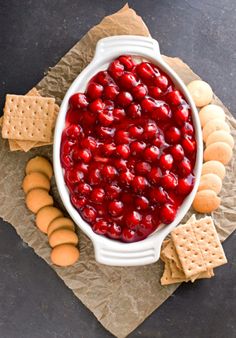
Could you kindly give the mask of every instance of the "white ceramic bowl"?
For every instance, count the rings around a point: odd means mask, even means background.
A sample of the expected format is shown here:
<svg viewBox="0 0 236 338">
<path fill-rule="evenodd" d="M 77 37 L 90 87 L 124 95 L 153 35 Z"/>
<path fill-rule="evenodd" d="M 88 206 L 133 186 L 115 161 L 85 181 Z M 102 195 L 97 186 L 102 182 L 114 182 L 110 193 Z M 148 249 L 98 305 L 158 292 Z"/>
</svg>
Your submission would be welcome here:
<svg viewBox="0 0 236 338">
<path fill-rule="evenodd" d="M 161 246 L 164 239 L 180 222 L 187 212 L 191 205 L 197 190 L 199 183 L 202 164 L 202 140 L 201 129 L 197 110 L 193 101 L 185 85 L 176 73 L 163 60 L 160 54 L 158 42 L 154 39 L 140 36 L 115 36 L 102 39 L 98 42 L 93 60 L 78 76 L 71 85 L 66 94 L 61 105 L 55 129 L 54 144 L 54 152 L 53 156 L 55 177 L 60 196 L 68 212 L 74 221 L 80 228 L 91 240 L 94 246 L 96 261 L 103 264 L 118 266 L 132 266 L 143 265 L 153 263 L 159 259 Z M 60 162 L 60 152 L 61 136 L 64 128 L 69 99 L 74 92 L 84 92 L 88 82 L 98 71 L 106 69 L 111 61 L 122 54 L 135 55 L 149 60 L 169 75 L 176 87 L 180 89 L 191 108 L 197 144 L 197 151 L 196 162 L 194 170 L 195 178 L 195 184 L 193 189 L 184 201 L 178 211 L 175 219 L 172 223 L 157 230 L 145 239 L 141 241 L 133 243 L 122 243 L 96 234 L 89 225 L 81 217 L 70 201 L 69 193 L 63 178 L 63 169 Z"/>
</svg>

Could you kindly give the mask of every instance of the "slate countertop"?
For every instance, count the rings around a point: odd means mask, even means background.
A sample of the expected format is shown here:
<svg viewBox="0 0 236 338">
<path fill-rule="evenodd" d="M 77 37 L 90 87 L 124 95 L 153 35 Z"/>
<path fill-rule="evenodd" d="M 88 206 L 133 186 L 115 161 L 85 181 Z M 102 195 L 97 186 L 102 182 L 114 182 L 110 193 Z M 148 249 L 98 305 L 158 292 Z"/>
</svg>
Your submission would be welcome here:
<svg viewBox="0 0 236 338">
<path fill-rule="evenodd" d="M 112 337 L 98 322 L 88 309 L 84 307 L 44 261 L 34 254 L 33 250 L 23 243 L 10 225 L 0 219 L 0 338 L 49 338 L 54 337 L 99 338 Z M 79 1 L 75 0 L 9 1 L 0 2 L 0 98 L 1 109 L 4 102 L 3 98 L 6 93 L 20 93 L 25 92 L 41 79 L 49 66 L 53 66 L 88 30 L 105 16 L 116 11 L 124 5 L 126 1 L 94 0 Z M 128 3 L 142 16 L 149 28 L 153 37 L 159 41 L 163 54 L 180 57 L 192 67 L 195 72 L 212 85 L 215 92 L 236 117 L 236 99 L 234 83 L 236 76 L 236 0 L 159 0 L 133 1 Z M 230 263 L 216 270 L 216 277 L 211 280 L 203 280 L 193 284 L 184 284 L 157 310 L 128 337 L 167 338 L 171 337 L 194 338 L 215 338 L 236 337 L 235 315 L 236 311 L 236 259 L 234 253 L 236 249 L 236 232 L 223 244 Z"/>
</svg>

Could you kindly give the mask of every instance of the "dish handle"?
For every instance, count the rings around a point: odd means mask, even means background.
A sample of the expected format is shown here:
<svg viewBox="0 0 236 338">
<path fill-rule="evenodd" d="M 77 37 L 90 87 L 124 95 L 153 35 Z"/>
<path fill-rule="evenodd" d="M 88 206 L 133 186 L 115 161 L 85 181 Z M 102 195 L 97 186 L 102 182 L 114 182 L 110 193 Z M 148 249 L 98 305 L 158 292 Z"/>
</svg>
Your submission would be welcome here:
<svg viewBox="0 0 236 338">
<path fill-rule="evenodd" d="M 154 263 L 159 260 L 160 256 L 161 247 L 163 239 L 155 240 L 150 238 L 147 242 L 143 241 L 129 244 L 117 242 L 111 243 L 112 242 L 107 243 L 103 241 L 95 241 L 94 243 L 95 257 L 97 262 L 102 264 L 114 266 L 134 266 L 145 265 L 149 264 Z"/>
<path fill-rule="evenodd" d="M 117 56 L 122 54 L 135 54 L 144 56 L 149 57 L 160 57 L 160 51 L 158 42 L 154 39 L 150 37 L 139 36 L 131 35 L 122 35 L 118 36 L 113 36 L 102 39 L 98 41 L 96 48 L 94 59 L 98 58 L 105 55 L 108 56 L 112 55 Z"/>
</svg>

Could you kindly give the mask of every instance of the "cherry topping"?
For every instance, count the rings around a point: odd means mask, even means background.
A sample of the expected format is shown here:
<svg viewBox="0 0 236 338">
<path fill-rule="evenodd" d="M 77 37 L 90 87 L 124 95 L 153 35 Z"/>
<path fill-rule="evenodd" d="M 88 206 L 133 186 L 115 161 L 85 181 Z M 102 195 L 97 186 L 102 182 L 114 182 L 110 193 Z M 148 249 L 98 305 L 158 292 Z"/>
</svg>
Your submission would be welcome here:
<svg viewBox="0 0 236 338">
<path fill-rule="evenodd" d="M 148 62 L 135 63 L 131 55 L 123 55 L 113 60 L 107 70 L 98 72 L 88 83 L 85 93 L 76 93 L 69 99 L 69 106 L 61 141 L 61 164 L 64 170 L 64 179 L 69 191 L 72 205 L 76 208 L 85 221 L 89 223 L 94 232 L 112 239 L 130 243 L 144 239 L 162 223 L 169 224 L 175 219 L 177 210 L 194 187 L 194 175 L 193 171 L 196 156 L 196 143 L 190 108 L 181 92 L 176 88 L 170 77 L 156 66 Z"/>
</svg>

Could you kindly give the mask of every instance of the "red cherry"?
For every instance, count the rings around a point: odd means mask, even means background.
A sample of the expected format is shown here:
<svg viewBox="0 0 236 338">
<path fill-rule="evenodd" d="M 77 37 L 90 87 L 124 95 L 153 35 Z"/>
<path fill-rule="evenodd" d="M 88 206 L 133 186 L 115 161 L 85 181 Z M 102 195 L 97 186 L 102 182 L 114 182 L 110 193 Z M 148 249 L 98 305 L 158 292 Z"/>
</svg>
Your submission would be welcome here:
<svg viewBox="0 0 236 338">
<path fill-rule="evenodd" d="M 125 206 L 133 204 L 133 196 L 134 195 L 130 194 L 130 192 L 123 192 L 121 195 L 121 199 Z"/>
<path fill-rule="evenodd" d="M 127 131 L 123 130 L 118 130 L 115 135 L 115 140 L 117 144 L 128 144 L 130 142 L 129 133 Z"/>
<path fill-rule="evenodd" d="M 121 227 L 115 223 L 113 223 L 108 227 L 107 234 L 108 236 L 113 239 L 119 239 L 121 235 L 122 231 Z"/>
<path fill-rule="evenodd" d="M 89 109 L 92 113 L 96 114 L 102 111 L 104 107 L 104 104 L 102 100 L 101 99 L 97 99 L 95 100 L 89 104 Z"/>
<path fill-rule="evenodd" d="M 178 178 L 174 174 L 169 172 L 169 173 L 164 174 L 161 179 L 161 184 L 164 188 L 168 190 L 171 189 L 175 189 L 177 187 L 178 183 Z"/>
<path fill-rule="evenodd" d="M 133 211 L 127 215 L 126 218 L 126 223 L 129 228 L 134 230 L 137 229 L 137 228 L 141 221 L 142 217 L 139 212 L 135 211 Z"/>
<path fill-rule="evenodd" d="M 143 99 L 147 94 L 147 87 L 145 85 L 141 84 L 138 85 L 132 88 L 132 91 L 131 91 L 134 98 L 134 99 L 139 101 Z"/>
<path fill-rule="evenodd" d="M 109 111 L 113 111 L 114 107 L 114 101 L 110 100 L 104 100 L 104 110 Z"/>
<path fill-rule="evenodd" d="M 91 206 L 87 205 L 89 206 L 85 206 L 82 212 L 82 216 L 87 222 L 92 223 L 95 221 L 97 214 L 96 210 Z"/>
<path fill-rule="evenodd" d="M 111 84 L 114 83 L 114 82 L 110 75 L 109 75 L 107 71 L 101 71 L 97 73 L 96 77 L 96 81 L 103 86 L 106 86 Z"/>
<path fill-rule="evenodd" d="M 125 72 L 119 79 L 119 83 L 122 89 L 127 90 L 131 90 L 132 88 L 133 87 L 137 85 L 137 79 L 134 74 L 129 72 Z"/>
<path fill-rule="evenodd" d="M 153 223 L 153 219 L 152 215 L 149 214 L 142 218 L 141 226 L 140 224 L 139 230 L 140 228 L 146 235 L 152 232 L 154 224 Z"/>
<path fill-rule="evenodd" d="M 102 174 L 105 180 L 110 181 L 111 181 L 116 177 L 117 173 L 117 172 L 116 168 L 110 165 L 104 165 L 102 172 Z"/>
<path fill-rule="evenodd" d="M 123 75 L 124 69 L 124 65 L 118 60 L 114 60 L 116 61 L 113 61 L 110 65 L 108 69 L 109 74 L 115 79 L 117 79 Z"/>
<path fill-rule="evenodd" d="M 191 154 L 190 155 L 195 153 L 196 147 L 196 143 L 193 139 L 192 141 L 189 137 L 184 137 L 182 141 L 182 145 L 184 149 L 184 150 L 187 154 Z"/>
<path fill-rule="evenodd" d="M 100 84 L 93 82 L 89 83 L 89 84 L 87 88 L 87 95 L 93 100 L 94 100 L 101 97 L 103 92 L 103 86 Z"/>
<path fill-rule="evenodd" d="M 177 110 L 174 111 L 174 115 L 175 121 L 179 124 L 177 125 L 183 126 L 185 122 L 187 122 L 189 116 L 189 112 L 187 108 L 183 106 L 179 107 L 178 106 Z"/>
<path fill-rule="evenodd" d="M 113 137 L 114 135 L 115 129 L 113 128 L 111 128 L 103 126 L 98 126 L 97 128 L 97 132 L 98 136 L 102 139 L 106 139 L 105 140 Z"/>
<path fill-rule="evenodd" d="M 83 139 L 81 142 L 81 146 L 90 150 L 90 151 L 94 151 L 97 147 L 97 143 L 95 139 L 93 137 L 89 136 L 88 137 Z"/>
<path fill-rule="evenodd" d="M 94 203 L 99 204 L 103 202 L 105 196 L 105 192 L 104 189 L 100 188 L 94 188 L 91 194 L 90 198 Z"/>
<path fill-rule="evenodd" d="M 148 82 L 151 81 L 155 74 L 155 72 L 151 65 L 150 64 L 146 62 L 142 62 L 136 66 L 136 69 L 137 73 L 144 82 Z"/>
<path fill-rule="evenodd" d="M 81 135 L 82 129 L 79 125 L 75 125 L 73 124 L 69 126 L 65 131 L 66 136 L 71 140 L 75 140 Z"/>
<path fill-rule="evenodd" d="M 70 169 L 65 171 L 65 175 L 64 175 L 66 183 L 75 184 L 80 182 L 80 176 L 78 172 L 73 169 Z"/>
<path fill-rule="evenodd" d="M 91 185 L 98 185 L 101 181 L 101 173 L 99 169 L 97 168 L 91 168 L 89 171 L 88 176 L 88 180 Z"/>
<path fill-rule="evenodd" d="M 114 118 L 111 112 L 107 111 L 103 111 L 99 113 L 98 116 L 99 121 L 102 126 L 107 126 L 111 125 L 114 121 Z"/>
<path fill-rule="evenodd" d="M 141 210 L 145 210 L 149 207 L 149 203 L 148 199 L 144 196 L 137 196 L 135 200 L 135 204 L 138 210 L 140 209 Z"/>
<path fill-rule="evenodd" d="M 160 164 L 161 169 L 167 170 L 171 170 L 171 169 L 173 165 L 173 159 L 172 155 L 168 154 L 162 154 L 160 157 L 159 162 L 159 166 Z"/>
<path fill-rule="evenodd" d="M 114 162 L 114 164 L 117 170 L 120 171 L 125 171 L 127 170 L 127 166 L 126 161 L 120 158 L 119 159 L 115 159 Z"/>
<path fill-rule="evenodd" d="M 123 241 L 126 242 L 133 242 L 135 239 L 136 234 L 135 231 L 134 231 L 131 229 L 127 228 L 123 228 L 122 234 L 121 236 Z"/>
<path fill-rule="evenodd" d="M 73 166 L 73 161 L 70 155 L 62 154 L 61 157 L 61 161 L 63 168 L 69 168 Z"/>
<path fill-rule="evenodd" d="M 171 155 L 173 156 L 174 160 L 179 161 L 181 161 L 184 157 L 184 152 L 183 148 L 180 144 L 177 144 L 173 145 L 170 149 Z"/>
<path fill-rule="evenodd" d="M 88 128 L 92 127 L 90 126 L 96 123 L 96 114 L 95 116 L 92 112 L 88 111 L 84 111 L 82 117 L 83 127 Z"/>
<path fill-rule="evenodd" d="M 144 98 L 141 102 L 141 106 L 142 110 L 146 113 L 152 113 L 157 107 L 155 100 L 154 100 L 151 98 Z"/>
<path fill-rule="evenodd" d="M 115 144 L 113 143 L 106 143 L 102 145 L 102 155 L 104 154 L 105 156 L 109 156 L 113 154 L 115 152 L 116 148 Z"/>
<path fill-rule="evenodd" d="M 181 93 L 178 90 L 174 90 L 170 92 L 167 95 L 167 99 L 170 104 L 177 106 L 181 105 L 181 104 L 183 100 Z"/>
<path fill-rule="evenodd" d="M 168 85 L 168 81 L 167 77 L 163 75 L 158 75 L 160 76 L 156 76 L 153 81 L 154 81 L 154 85 L 158 87 L 164 92 L 167 90 Z"/>
<path fill-rule="evenodd" d="M 159 87 L 155 86 L 149 86 L 148 88 L 148 92 L 151 97 L 155 99 L 159 99 L 162 94 L 163 94 L 161 89 Z"/>
<path fill-rule="evenodd" d="M 159 188 L 153 188 L 150 192 L 150 197 L 152 200 L 153 201 L 158 203 L 161 204 L 167 203 L 169 201 L 169 197 L 167 193 L 162 187 L 157 187 Z"/>
<path fill-rule="evenodd" d="M 73 158 L 76 160 L 81 160 L 85 163 L 89 163 L 90 162 L 92 157 L 91 154 L 90 150 L 86 149 L 82 149 L 79 148 L 75 149 L 75 150 L 73 154 Z"/>
<path fill-rule="evenodd" d="M 75 93 L 70 97 L 69 102 L 70 106 L 75 109 L 82 109 L 87 107 L 89 103 L 86 95 L 82 93 Z"/>
<path fill-rule="evenodd" d="M 178 194 L 183 195 L 187 195 L 192 191 L 194 182 L 192 178 L 190 177 L 186 177 L 184 178 L 180 178 L 178 182 L 178 185 L 177 190 Z"/>
<path fill-rule="evenodd" d="M 75 194 L 73 195 L 72 193 L 70 200 L 71 198 L 71 202 L 76 209 L 80 209 L 84 207 L 87 201 L 85 197 L 82 197 Z"/>
<path fill-rule="evenodd" d="M 155 137 L 158 129 L 157 130 L 157 126 L 155 122 L 149 122 L 145 125 L 144 130 L 144 131 L 143 135 L 144 139 L 150 139 Z"/>
<path fill-rule="evenodd" d="M 142 153 L 146 147 L 146 144 L 144 142 L 140 141 L 135 141 L 133 142 L 132 142 L 130 146 L 131 152 L 134 156 L 135 155 Z"/>
<path fill-rule="evenodd" d="M 176 143 L 180 140 L 181 136 L 180 130 L 176 127 L 173 126 L 171 127 L 167 130 L 165 132 L 165 137 L 167 142 L 171 144 L 175 144 Z"/>
<path fill-rule="evenodd" d="M 121 56 L 119 57 L 119 61 L 124 65 L 126 70 L 131 70 L 134 66 L 135 65 L 133 61 L 131 56 L 128 56 L 124 55 L 126 56 Z"/>
<path fill-rule="evenodd" d="M 105 235 L 107 233 L 108 227 L 108 222 L 104 220 L 100 220 L 95 223 L 94 224 L 92 228 L 94 232 L 100 235 Z"/>
<path fill-rule="evenodd" d="M 165 142 L 164 136 L 161 134 L 157 134 L 152 142 L 153 144 L 154 145 L 158 147 L 159 148 L 163 146 L 164 146 Z"/>
<path fill-rule="evenodd" d="M 150 181 L 155 184 L 159 182 L 160 180 L 161 174 L 161 170 L 159 168 L 155 167 L 153 167 L 150 172 L 148 176 Z"/>
<path fill-rule="evenodd" d="M 156 161 L 158 159 L 160 152 L 158 147 L 154 146 L 151 146 L 147 148 L 144 151 L 144 158 L 148 161 Z"/>
<path fill-rule="evenodd" d="M 134 119 L 140 117 L 141 117 L 141 109 L 140 105 L 135 103 L 132 103 L 128 106 L 127 111 L 128 116 Z"/>
<path fill-rule="evenodd" d="M 88 165 L 82 162 L 78 162 L 75 167 L 75 171 L 76 170 L 83 173 L 83 174 L 87 174 L 88 170 Z"/>
<path fill-rule="evenodd" d="M 129 92 L 123 91 L 121 92 L 117 95 L 117 99 L 116 100 L 118 105 L 125 108 L 126 107 L 133 101 L 133 97 L 132 96 Z"/>
<path fill-rule="evenodd" d="M 115 85 L 109 85 L 105 87 L 103 93 L 104 98 L 108 100 L 115 100 L 115 99 L 119 92 L 119 88 Z"/>
<path fill-rule="evenodd" d="M 181 129 L 181 134 L 184 135 L 192 135 L 194 134 L 194 130 L 192 125 L 188 122 L 187 121 Z"/>
<path fill-rule="evenodd" d="M 143 128 L 141 126 L 137 126 L 134 125 L 130 126 L 128 130 L 131 137 L 134 138 L 139 139 L 143 133 Z"/>
<path fill-rule="evenodd" d="M 126 115 L 125 110 L 121 108 L 115 108 L 113 111 L 113 116 L 115 121 L 117 122 L 121 122 L 123 119 L 124 121 L 124 119 Z"/>
<path fill-rule="evenodd" d="M 67 139 L 63 142 L 62 141 L 61 148 L 61 153 L 65 155 L 66 155 L 70 154 L 75 143 L 75 140 Z"/>
<path fill-rule="evenodd" d="M 177 212 L 173 205 L 169 204 L 166 204 L 162 206 L 160 210 L 160 216 L 159 214 L 161 221 L 165 224 L 170 224 L 174 220 L 176 216 L 176 212 Z"/>
<path fill-rule="evenodd" d="M 127 159 L 129 157 L 130 153 L 130 149 L 128 145 L 126 144 L 121 144 L 117 146 L 116 149 L 116 153 L 124 159 Z"/>
<path fill-rule="evenodd" d="M 134 178 L 134 175 L 129 171 L 125 171 L 127 172 L 121 172 L 120 175 L 120 182 L 127 186 L 129 186 L 132 182 Z"/>
<path fill-rule="evenodd" d="M 172 114 L 170 109 L 168 105 L 167 104 L 163 104 L 159 106 L 154 110 L 153 111 L 151 115 L 153 119 L 157 120 L 155 121 L 163 122 L 167 121 L 171 118 Z"/>
<path fill-rule="evenodd" d="M 145 190 L 148 186 L 148 182 L 146 178 L 142 176 L 135 176 L 132 182 L 132 186 L 135 192 L 141 192 Z"/>
<path fill-rule="evenodd" d="M 185 177 L 189 175 L 191 173 L 192 169 L 191 162 L 185 157 L 178 165 L 178 171 L 181 177 Z"/>
<path fill-rule="evenodd" d="M 121 191 L 121 189 L 118 184 L 110 184 L 112 185 L 107 185 L 105 189 L 106 190 L 106 194 L 107 198 L 109 198 L 111 200 L 117 199 L 118 198 Z"/>
<path fill-rule="evenodd" d="M 137 173 L 138 174 L 144 175 L 149 173 L 151 170 L 151 165 L 149 163 L 145 162 L 137 162 L 135 166 L 135 170 Z"/>
<path fill-rule="evenodd" d="M 81 182 L 81 183 L 78 184 L 77 189 L 78 193 L 81 195 L 86 196 L 90 195 L 90 193 L 92 189 L 90 185 L 86 183 Z"/>
<path fill-rule="evenodd" d="M 108 208 L 110 214 L 115 217 L 120 216 L 122 214 L 124 207 L 123 203 L 120 201 L 113 201 L 109 203 Z"/>
</svg>

